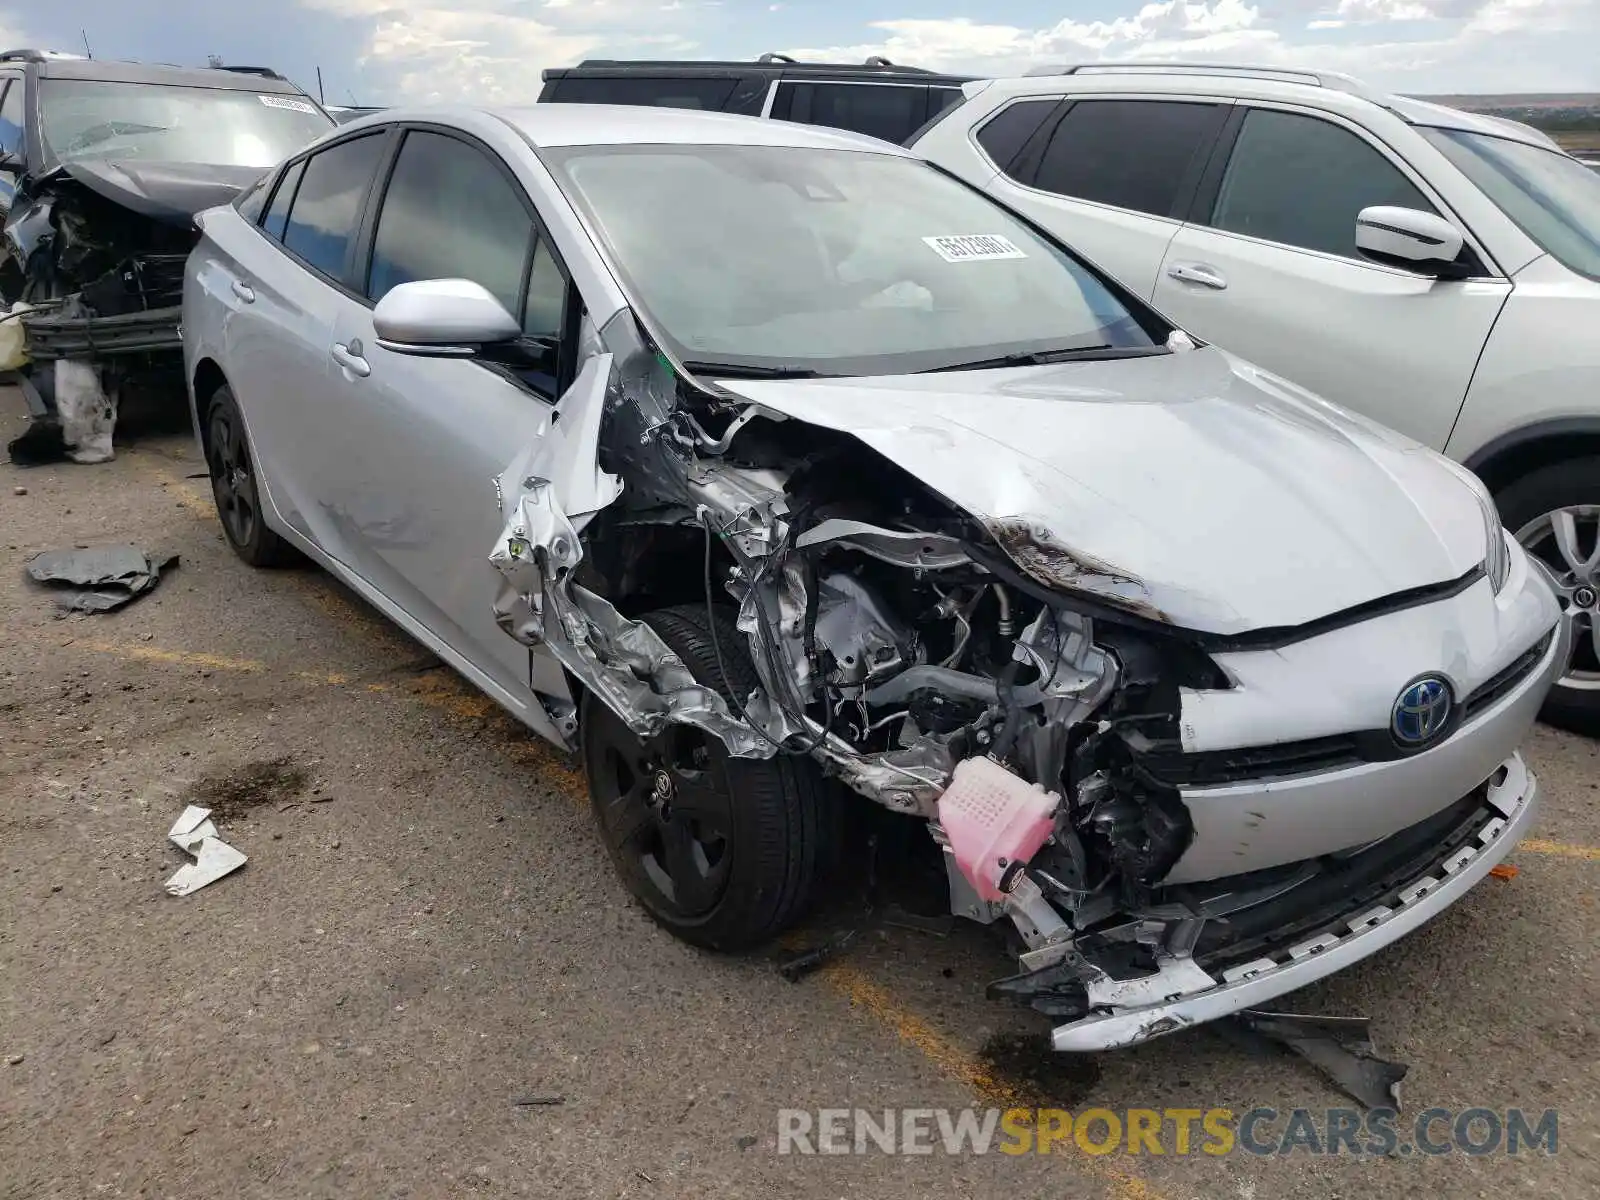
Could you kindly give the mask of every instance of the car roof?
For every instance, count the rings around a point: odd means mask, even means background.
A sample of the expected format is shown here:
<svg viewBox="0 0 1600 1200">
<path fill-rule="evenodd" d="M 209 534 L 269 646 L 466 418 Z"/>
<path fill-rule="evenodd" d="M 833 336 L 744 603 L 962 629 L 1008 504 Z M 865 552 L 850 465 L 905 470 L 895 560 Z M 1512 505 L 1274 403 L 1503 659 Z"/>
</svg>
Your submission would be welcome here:
<svg viewBox="0 0 1600 1200">
<path fill-rule="evenodd" d="M 759 60 L 646 60 L 594 59 L 584 60 L 574 67 L 546 69 L 541 76 L 546 81 L 569 77 L 685 76 L 722 78 L 756 75 L 791 78 L 815 77 L 838 81 L 887 81 L 957 85 L 972 80 L 975 76 L 943 73 L 877 59 L 853 63 L 834 63 L 798 61 L 780 56 L 769 56 Z"/>
<path fill-rule="evenodd" d="M 1487 134 L 1549 149 L 1560 147 L 1543 132 L 1522 123 L 1485 114 L 1472 113 L 1433 102 L 1383 93 L 1343 74 L 1282 67 L 1194 63 L 1098 64 L 1038 68 L 1027 75 L 975 84 L 966 89 L 971 96 L 995 88 L 991 98 L 1069 92 L 1122 92 L 1226 95 L 1249 100 L 1281 100 L 1353 116 L 1375 107 L 1386 109 L 1410 124 Z"/>
<path fill-rule="evenodd" d="M 226 69 L 109 61 L 97 59 L 50 58 L 33 64 L 41 77 L 138 84 L 157 84 L 304 96 L 304 91 L 288 80 L 248 72 Z"/>
<path fill-rule="evenodd" d="M 864 151 L 911 157 L 909 152 L 892 143 L 843 130 L 710 111 L 644 106 L 562 103 L 486 110 L 515 127 L 538 149 L 586 145 L 677 144 L 773 146 Z M 451 111 L 446 109 L 393 110 L 383 115 L 398 120 L 422 118 Z"/>
</svg>

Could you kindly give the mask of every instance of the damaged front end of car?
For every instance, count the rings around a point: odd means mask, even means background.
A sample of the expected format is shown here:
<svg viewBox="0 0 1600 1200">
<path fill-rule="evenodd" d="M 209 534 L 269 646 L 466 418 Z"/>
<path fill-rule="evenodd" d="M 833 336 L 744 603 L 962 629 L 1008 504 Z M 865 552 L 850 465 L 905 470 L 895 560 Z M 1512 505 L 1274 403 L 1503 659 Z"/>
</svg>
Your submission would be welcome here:
<svg viewBox="0 0 1600 1200">
<path fill-rule="evenodd" d="M 1235 685 L 1202 641 L 1164 616 L 1165 591 L 1063 543 L 1038 517 L 965 511 L 855 437 L 788 416 L 683 371 L 647 342 L 625 310 L 591 341 L 585 369 L 554 411 L 540 441 L 498 480 L 506 526 L 491 556 L 502 578 L 496 613 L 501 628 L 528 647 L 542 647 L 643 739 L 677 721 L 715 735 L 735 757 L 804 756 L 858 795 L 926 824 L 944 859 L 953 913 L 1014 931 L 1020 969 L 989 990 L 1059 1020 L 1057 1050 L 1129 1045 L 1244 1006 L 1243 993 L 1207 1010 L 1218 989 L 1254 987 L 1251 998 L 1288 991 L 1279 968 L 1327 952 L 1326 971 L 1348 955 L 1325 929 L 1409 928 L 1419 899 L 1472 881 L 1505 851 L 1499 840 L 1532 788 L 1519 759 L 1426 823 L 1347 854 L 1175 885 L 1168 878 L 1196 841 L 1195 819 L 1172 763 L 1185 757 L 1184 696 L 1225 693 Z M 733 606 L 761 685 L 745 695 L 723 695 L 699 680 L 637 614 L 657 604 L 695 602 Z M 570 746 L 578 725 L 571 698 L 546 697 L 546 710 Z M 1348 922 L 1350 904 L 1364 907 L 1366 926 Z"/>
<path fill-rule="evenodd" d="M 31 462 L 67 457 L 79 462 L 101 462 L 113 456 L 112 439 L 119 411 L 142 408 L 157 412 L 183 393 L 180 320 L 184 264 L 198 237 L 193 218 L 194 204 L 225 201 L 238 191 L 235 180 L 221 181 L 175 204 L 154 199 L 145 182 L 125 178 L 108 164 L 75 163 L 21 181 L 3 231 L 5 299 L 21 334 L 10 339 L 12 362 L 30 410 L 30 429 L 10 447 L 14 461 Z"/>
</svg>

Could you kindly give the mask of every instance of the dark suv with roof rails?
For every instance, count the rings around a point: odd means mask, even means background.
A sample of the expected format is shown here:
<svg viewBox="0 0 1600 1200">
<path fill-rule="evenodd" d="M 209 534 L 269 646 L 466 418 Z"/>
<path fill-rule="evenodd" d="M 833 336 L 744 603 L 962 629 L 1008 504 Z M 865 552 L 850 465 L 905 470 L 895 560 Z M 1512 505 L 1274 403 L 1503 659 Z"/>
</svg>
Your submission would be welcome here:
<svg viewBox="0 0 1600 1200">
<path fill-rule="evenodd" d="M 14 369 L 33 419 L 25 433 L 8 447 L 15 463 L 70 457 L 87 463 L 111 457 L 112 428 L 120 405 L 138 397 L 159 409 L 182 399 L 180 308 L 184 264 L 198 237 L 194 214 L 230 201 L 283 158 L 335 127 L 333 120 L 308 94 L 271 68 L 219 65 L 203 68 L 97 60 L 54 51 L 21 49 L 0 52 L 0 300 L 23 331 L 20 347 L 12 326 L 0 367 Z"/>
<path fill-rule="evenodd" d="M 696 61 L 586 60 L 575 67 L 545 70 L 540 102 L 617 104 L 698 109 L 748 115 L 850 130 L 900 144 L 963 97 L 962 86 L 974 77 L 942 74 L 896 64 L 876 55 L 860 64 L 801 63 L 782 54 L 768 53 L 756 61 Z"/>
</svg>

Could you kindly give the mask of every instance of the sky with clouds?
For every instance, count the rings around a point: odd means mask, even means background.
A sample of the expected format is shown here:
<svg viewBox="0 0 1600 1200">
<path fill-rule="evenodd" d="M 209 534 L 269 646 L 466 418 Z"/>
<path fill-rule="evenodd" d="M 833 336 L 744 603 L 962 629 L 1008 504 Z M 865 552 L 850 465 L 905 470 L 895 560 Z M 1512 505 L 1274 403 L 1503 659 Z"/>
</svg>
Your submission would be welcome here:
<svg viewBox="0 0 1600 1200">
<path fill-rule="evenodd" d="M 56 0 L 48 5 L 0 0 L 0 43 L 81 51 L 84 33 L 97 56 L 198 64 L 215 52 L 230 62 L 273 65 L 312 91 L 320 65 L 329 103 L 458 100 L 500 103 L 530 101 L 539 94 L 541 69 L 592 57 L 752 57 L 768 49 L 814 59 L 859 61 L 874 53 L 913 65 L 979 74 L 1014 73 L 1040 62 L 1187 58 L 1347 70 L 1386 90 L 1419 93 L 1600 90 L 1600 0 L 1177 0 L 1141 4 L 1133 0 L 1007 0 L 979 5 L 951 0 L 110 0 Z"/>
</svg>

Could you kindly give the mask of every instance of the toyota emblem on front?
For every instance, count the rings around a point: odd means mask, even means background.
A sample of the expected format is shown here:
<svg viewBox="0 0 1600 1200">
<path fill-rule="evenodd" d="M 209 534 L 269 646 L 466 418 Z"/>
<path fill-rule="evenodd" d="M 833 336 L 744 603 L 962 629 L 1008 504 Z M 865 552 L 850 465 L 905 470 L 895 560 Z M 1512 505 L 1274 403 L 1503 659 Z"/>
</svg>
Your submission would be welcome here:
<svg viewBox="0 0 1600 1200">
<path fill-rule="evenodd" d="M 1450 685 L 1438 676 L 1426 675 L 1411 682 L 1401 691 L 1392 708 L 1391 731 L 1398 744 L 1410 748 L 1418 748 L 1436 739 L 1449 725 L 1454 703 Z"/>
</svg>

